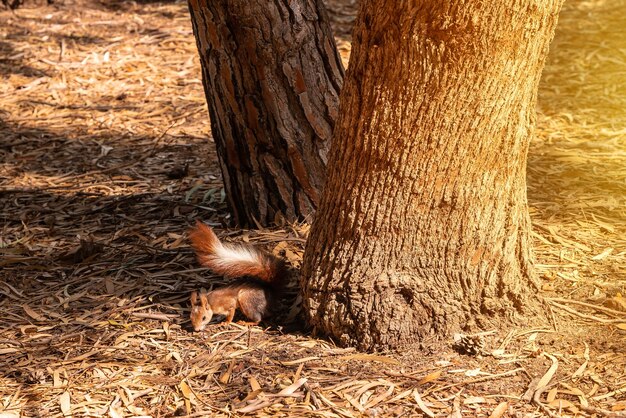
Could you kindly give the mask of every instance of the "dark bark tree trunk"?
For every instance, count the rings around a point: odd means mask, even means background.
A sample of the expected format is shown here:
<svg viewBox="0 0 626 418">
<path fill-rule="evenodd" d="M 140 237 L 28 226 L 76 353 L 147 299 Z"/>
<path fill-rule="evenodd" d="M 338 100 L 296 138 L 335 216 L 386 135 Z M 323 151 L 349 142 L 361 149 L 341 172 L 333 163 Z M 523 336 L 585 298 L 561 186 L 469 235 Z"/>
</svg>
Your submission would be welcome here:
<svg viewBox="0 0 626 418">
<path fill-rule="evenodd" d="M 423 1 L 363 0 L 353 35 L 352 55 L 341 95 L 340 110 L 332 141 L 327 181 L 305 252 L 302 280 L 305 313 L 317 331 L 334 337 L 340 343 L 367 349 L 395 347 L 433 335 L 446 336 L 453 331 L 471 328 L 543 311 L 535 295 L 537 290 L 533 271 L 525 176 L 527 150 L 535 122 L 535 106 L 538 83 L 563 0 L 524 2 L 511 0 L 488 2 L 428 0 Z"/>
<path fill-rule="evenodd" d="M 321 187 L 324 181 L 328 150 L 338 107 L 338 96 L 343 80 L 343 67 L 334 42 L 325 10 L 320 0 L 188 0 L 191 18 L 201 60 L 204 87 L 210 113 L 212 134 L 216 144 L 230 209 L 239 225 L 271 224 L 281 217 L 289 221 L 309 217 L 317 206 Z"/>
</svg>

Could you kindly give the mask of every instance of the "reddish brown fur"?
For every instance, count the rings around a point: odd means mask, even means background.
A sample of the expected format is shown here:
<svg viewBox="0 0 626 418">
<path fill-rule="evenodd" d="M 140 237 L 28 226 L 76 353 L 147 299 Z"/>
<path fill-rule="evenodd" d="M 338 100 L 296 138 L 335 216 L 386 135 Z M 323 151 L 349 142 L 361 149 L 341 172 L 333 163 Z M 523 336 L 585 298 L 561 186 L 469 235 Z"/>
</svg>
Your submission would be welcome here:
<svg viewBox="0 0 626 418">
<path fill-rule="evenodd" d="M 200 264 L 211 269 L 214 272 L 228 278 L 235 278 L 248 276 L 255 277 L 270 284 L 280 287 L 285 275 L 285 267 L 283 261 L 268 254 L 262 253 L 252 248 L 247 249 L 256 255 L 256 261 L 240 261 L 235 264 L 230 264 L 226 265 L 219 263 L 220 259 L 215 253 L 220 243 L 219 239 L 211 228 L 198 220 L 195 228 L 190 231 L 189 236 L 192 242 L 192 246 L 196 252 Z"/>
<path fill-rule="evenodd" d="M 196 331 L 202 330 L 211 320 L 214 314 L 225 315 L 227 323 L 232 321 L 236 309 L 240 309 L 246 317 L 254 323 L 258 323 L 269 313 L 268 308 L 272 300 L 282 288 L 288 272 L 283 261 L 269 254 L 263 253 L 251 248 L 246 249 L 253 254 L 255 261 L 241 260 L 226 260 L 220 259 L 216 251 L 221 243 L 211 228 L 202 223 L 198 222 L 195 228 L 189 234 L 200 263 L 218 273 L 230 278 L 243 277 L 252 277 L 259 280 L 240 280 L 234 283 L 207 293 L 200 294 L 193 292 L 191 296 L 191 321 Z"/>
<path fill-rule="evenodd" d="M 228 286 L 212 291 L 207 294 L 207 299 L 213 310 L 214 314 L 221 314 L 227 316 L 226 322 L 231 322 L 234 314 L 234 309 L 240 308 L 245 315 L 254 322 L 259 322 L 267 312 L 268 301 L 272 296 L 264 289 L 260 285 L 252 283 L 241 283 L 236 285 Z"/>
<path fill-rule="evenodd" d="M 198 254 L 213 254 L 215 250 L 216 245 L 219 244 L 219 240 L 211 228 L 197 220 L 195 229 L 192 229 L 189 233 L 190 240 L 192 241 L 192 246 Z"/>
</svg>

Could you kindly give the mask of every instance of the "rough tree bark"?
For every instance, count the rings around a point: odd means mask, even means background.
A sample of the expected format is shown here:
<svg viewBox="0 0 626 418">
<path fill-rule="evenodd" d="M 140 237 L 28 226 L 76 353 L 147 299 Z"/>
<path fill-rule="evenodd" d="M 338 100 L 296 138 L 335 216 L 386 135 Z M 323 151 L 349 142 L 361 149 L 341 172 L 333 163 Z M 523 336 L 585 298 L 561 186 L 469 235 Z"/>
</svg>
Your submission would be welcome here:
<svg viewBox="0 0 626 418">
<path fill-rule="evenodd" d="M 305 252 L 302 280 L 305 311 L 311 324 L 320 332 L 331 336 L 343 344 L 368 349 L 400 346 L 435 334 L 442 335 L 509 317 L 542 311 L 535 297 L 536 281 L 533 272 L 525 177 L 527 150 L 535 122 L 535 106 L 538 83 L 563 0 L 527 1 L 508 0 L 492 2 L 426 0 L 422 1 L 363 0 L 353 35 L 352 54 L 341 97 L 340 110 L 332 141 L 327 181 Z"/>
<path fill-rule="evenodd" d="M 329 25 L 328 18 L 321 0 L 189 0 L 190 13 L 201 61 L 204 87 L 210 113 L 212 134 L 216 144 L 225 186 L 231 211 L 239 225 L 271 224 L 281 217 L 290 220 L 301 219 L 311 214 L 317 206 L 319 195 L 325 176 L 325 168 L 344 72 Z"/>
</svg>

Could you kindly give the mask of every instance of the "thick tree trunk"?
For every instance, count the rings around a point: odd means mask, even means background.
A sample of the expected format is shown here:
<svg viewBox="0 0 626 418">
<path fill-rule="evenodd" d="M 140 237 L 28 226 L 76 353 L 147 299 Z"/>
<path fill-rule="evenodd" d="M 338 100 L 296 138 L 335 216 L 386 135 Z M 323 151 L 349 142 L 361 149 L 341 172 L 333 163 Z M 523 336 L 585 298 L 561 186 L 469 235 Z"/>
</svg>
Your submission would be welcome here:
<svg viewBox="0 0 626 418">
<path fill-rule="evenodd" d="M 201 60 L 204 87 L 210 113 L 212 132 L 217 148 L 227 195 L 232 213 L 240 225 L 270 224 L 281 217 L 290 220 L 301 219 L 311 214 L 317 206 L 321 187 L 325 178 L 326 157 L 338 108 L 338 96 L 343 80 L 343 69 L 321 0 L 188 0 L 191 18 Z"/>
<path fill-rule="evenodd" d="M 302 281 L 305 311 L 314 328 L 337 339 L 341 343 L 367 349 L 399 346 L 435 334 L 447 336 L 448 332 L 539 311 L 533 272 L 525 177 L 527 149 L 534 125 L 537 87 L 562 1 L 522 2 L 511 0 L 488 2 L 426 0 L 421 2 L 388 0 L 363 0 L 355 27 L 351 59 L 341 96 L 340 113 L 333 136 L 327 181 L 305 253 Z"/>
</svg>

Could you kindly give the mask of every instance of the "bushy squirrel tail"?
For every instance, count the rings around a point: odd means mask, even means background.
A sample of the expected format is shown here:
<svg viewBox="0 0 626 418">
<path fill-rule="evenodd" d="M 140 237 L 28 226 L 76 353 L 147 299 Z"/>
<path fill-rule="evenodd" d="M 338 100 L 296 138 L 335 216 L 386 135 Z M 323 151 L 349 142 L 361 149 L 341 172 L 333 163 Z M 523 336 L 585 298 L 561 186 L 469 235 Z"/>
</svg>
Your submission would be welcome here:
<svg viewBox="0 0 626 418">
<path fill-rule="evenodd" d="M 192 244 L 201 265 L 209 268 L 214 272 L 228 278 L 253 277 L 268 283 L 279 290 L 283 286 L 287 276 L 287 270 L 284 261 L 270 254 L 258 250 L 251 246 L 236 244 L 223 244 L 210 227 L 198 220 L 196 226 L 189 233 Z"/>
</svg>

